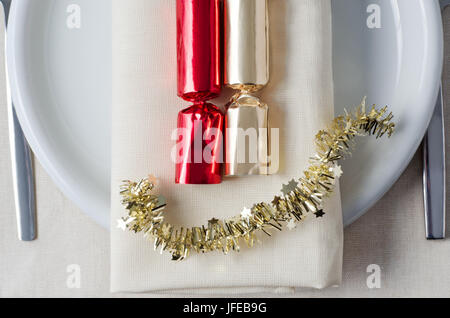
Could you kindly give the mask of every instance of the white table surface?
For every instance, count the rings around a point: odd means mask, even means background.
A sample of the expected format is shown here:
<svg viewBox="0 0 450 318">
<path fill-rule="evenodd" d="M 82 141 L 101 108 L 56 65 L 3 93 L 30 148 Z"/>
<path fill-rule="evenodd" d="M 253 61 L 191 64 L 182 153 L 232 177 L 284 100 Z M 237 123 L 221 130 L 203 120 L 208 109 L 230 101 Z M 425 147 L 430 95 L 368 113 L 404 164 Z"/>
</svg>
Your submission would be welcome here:
<svg viewBox="0 0 450 318">
<path fill-rule="evenodd" d="M 125 296 L 136 297 L 136 295 L 109 294 L 109 233 L 87 217 L 59 191 L 41 166 L 36 162 L 36 179 L 39 240 L 30 243 L 18 242 L 12 188 L 4 78 L 4 65 L 0 64 L 0 297 L 110 297 Z M 419 151 L 401 178 L 387 195 L 364 216 L 345 230 L 344 267 L 343 283 L 341 287 L 321 291 L 311 290 L 302 290 L 291 296 L 300 297 L 450 297 L 450 277 L 448 271 L 450 264 L 450 238 L 444 241 L 425 241 L 422 189 L 422 159 Z M 450 10 L 447 10 L 445 22 L 446 40 L 445 78 L 446 100 L 450 100 Z M 380 288 L 367 288 L 367 266 L 375 264 L 381 267 Z M 80 269 L 80 288 L 69 288 L 67 282 L 71 274 L 66 271 L 73 263 Z M 450 104 L 447 103 L 446 119 L 447 133 L 447 154 L 450 148 Z M 448 189 L 450 189 L 450 173 L 447 173 Z M 3 50 L 0 50 L 0 60 L 4 59 Z M 0 48 L 4 45 L 3 37 L 0 41 Z M 1 23 L 0 34 L 4 31 Z M 447 231 L 450 237 L 450 224 Z"/>
</svg>

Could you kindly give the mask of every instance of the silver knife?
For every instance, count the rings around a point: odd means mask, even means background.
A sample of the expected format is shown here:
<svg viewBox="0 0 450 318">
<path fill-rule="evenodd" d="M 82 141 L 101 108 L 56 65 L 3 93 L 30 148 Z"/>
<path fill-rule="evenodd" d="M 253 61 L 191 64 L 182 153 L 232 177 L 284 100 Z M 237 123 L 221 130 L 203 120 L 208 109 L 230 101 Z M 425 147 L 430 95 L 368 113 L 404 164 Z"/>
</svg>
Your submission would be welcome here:
<svg viewBox="0 0 450 318">
<path fill-rule="evenodd" d="M 31 241 L 36 239 L 36 216 L 34 176 L 32 154 L 18 120 L 15 109 L 10 94 L 10 90 L 7 66 L 6 67 L 6 76 L 8 100 L 8 115 L 11 153 L 13 176 L 13 181 L 15 205 L 17 218 L 18 232 L 19 239 L 23 241 Z M 12 0 L 0 0 L 4 9 L 6 27 L 7 29 Z"/>
<path fill-rule="evenodd" d="M 424 162 L 423 179 L 425 217 L 426 239 L 444 239 L 446 235 L 446 227 L 445 223 L 446 215 L 446 187 L 445 144 L 444 116 L 443 113 L 443 85 L 441 84 L 436 106 L 426 135 L 424 139 L 423 148 L 423 158 Z M 442 12 L 450 4 L 450 0 L 440 0 Z"/>
</svg>

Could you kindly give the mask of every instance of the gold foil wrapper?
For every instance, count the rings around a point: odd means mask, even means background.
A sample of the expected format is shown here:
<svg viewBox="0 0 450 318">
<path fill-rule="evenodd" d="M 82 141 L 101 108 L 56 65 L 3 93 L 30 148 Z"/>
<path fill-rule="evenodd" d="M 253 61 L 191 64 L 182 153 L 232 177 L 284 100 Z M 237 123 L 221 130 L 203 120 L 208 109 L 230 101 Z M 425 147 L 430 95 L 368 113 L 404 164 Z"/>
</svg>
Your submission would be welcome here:
<svg viewBox="0 0 450 318">
<path fill-rule="evenodd" d="M 236 89 L 247 91 L 260 89 L 268 83 L 269 79 L 269 36 L 268 5 L 267 0 L 224 0 L 225 42 L 225 84 Z"/>
<path fill-rule="evenodd" d="M 250 94 L 263 88 L 269 81 L 269 35 L 268 4 L 267 0 L 224 0 L 225 42 L 225 85 L 240 91 L 230 103 L 227 111 L 226 122 L 225 152 L 226 156 L 225 176 L 264 175 L 268 175 L 270 166 L 269 157 L 269 144 L 270 136 L 268 118 L 268 106 L 264 104 L 256 97 Z"/>
<path fill-rule="evenodd" d="M 258 98 L 248 94 L 240 94 L 233 99 L 228 108 L 225 123 L 226 134 L 225 141 L 225 154 L 226 159 L 225 170 L 225 176 L 264 175 L 269 175 L 269 145 L 270 135 L 268 119 L 268 106 L 262 103 Z"/>
</svg>

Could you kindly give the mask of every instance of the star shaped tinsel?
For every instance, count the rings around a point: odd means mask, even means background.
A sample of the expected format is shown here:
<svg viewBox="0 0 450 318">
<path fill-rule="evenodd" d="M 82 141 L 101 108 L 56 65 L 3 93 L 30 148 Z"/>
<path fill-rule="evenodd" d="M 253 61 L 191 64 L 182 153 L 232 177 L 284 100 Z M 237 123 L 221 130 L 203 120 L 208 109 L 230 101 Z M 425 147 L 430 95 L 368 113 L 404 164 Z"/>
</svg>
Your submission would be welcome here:
<svg viewBox="0 0 450 318">
<path fill-rule="evenodd" d="M 159 183 L 159 179 L 155 176 L 152 174 L 151 173 L 148 177 L 148 181 L 153 184 L 154 187 L 158 187 L 160 182 Z"/>
<path fill-rule="evenodd" d="M 121 230 L 125 231 L 128 225 L 128 224 L 132 223 L 135 219 L 134 217 L 131 217 L 125 220 L 122 218 L 117 220 L 117 228 L 121 229 Z"/>
<path fill-rule="evenodd" d="M 314 213 L 316 216 L 316 218 L 322 218 L 325 214 L 326 213 L 322 210 L 317 211 L 316 213 Z"/>
<path fill-rule="evenodd" d="M 272 202 L 271 202 L 273 206 L 277 206 L 281 200 L 282 199 L 278 196 L 275 196 L 275 197 Z"/>
<path fill-rule="evenodd" d="M 283 184 L 283 186 L 281 192 L 286 196 L 288 195 L 296 189 L 298 185 L 298 181 L 297 183 L 293 178 L 288 184 Z"/>
<path fill-rule="evenodd" d="M 296 228 L 297 226 L 297 224 L 294 219 L 290 219 L 287 224 L 288 225 L 286 225 L 289 230 L 292 230 Z"/>
<path fill-rule="evenodd" d="M 247 220 L 252 216 L 252 212 L 251 209 L 249 209 L 245 207 L 244 208 L 241 213 L 241 217 Z"/>
<path fill-rule="evenodd" d="M 219 222 L 219 220 L 215 218 L 214 218 L 210 220 L 209 219 L 209 224 L 214 225 L 218 224 Z"/>
<path fill-rule="evenodd" d="M 332 168 L 334 175 L 334 177 L 339 179 L 343 174 L 343 171 L 341 166 L 340 165 L 336 165 Z"/>
</svg>

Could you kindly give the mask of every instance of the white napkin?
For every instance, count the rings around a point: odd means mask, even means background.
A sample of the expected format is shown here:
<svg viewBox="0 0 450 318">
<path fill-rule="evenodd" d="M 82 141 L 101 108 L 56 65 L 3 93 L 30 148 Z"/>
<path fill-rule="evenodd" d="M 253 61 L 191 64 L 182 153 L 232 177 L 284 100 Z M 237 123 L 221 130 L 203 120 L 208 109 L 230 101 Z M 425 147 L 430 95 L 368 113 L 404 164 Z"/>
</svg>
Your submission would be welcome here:
<svg viewBox="0 0 450 318">
<path fill-rule="evenodd" d="M 120 203 L 119 186 L 123 179 L 138 180 L 152 173 L 161 180 L 161 192 L 168 200 L 167 219 L 173 223 L 192 226 L 205 223 L 213 217 L 221 218 L 239 214 L 243 207 L 251 207 L 253 203 L 271 200 L 290 179 L 300 177 L 310 155 L 315 152 L 314 137 L 317 131 L 327 125 L 334 115 L 332 72 L 331 0 L 270 0 L 271 50 L 271 83 L 262 92 L 261 99 L 269 104 L 272 127 L 280 127 L 281 168 L 279 174 L 268 177 L 261 176 L 226 180 L 220 185 L 202 186 L 174 185 L 174 164 L 170 159 L 172 146 L 171 133 L 176 127 L 177 112 L 189 105 L 176 96 L 176 43 L 175 0 L 113 0 L 113 101 L 111 247 L 111 291 L 116 292 L 172 292 L 177 293 L 194 292 L 204 294 L 225 293 L 286 292 L 298 287 L 323 288 L 341 283 L 343 231 L 339 190 L 325 205 L 327 213 L 323 219 L 310 218 L 293 230 L 274 233 L 273 238 L 263 237 L 261 245 L 225 256 L 219 253 L 192 256 L 184 262 L 171 262 L 169 253 L 161 255 L 153 250 L 153 244 L 140 236 L 116 228 L 117 220 L 127 214 Z M 225 92 L 223 98 L 216 102 L 223 105 L 230 92 Z"/>
</svg>

